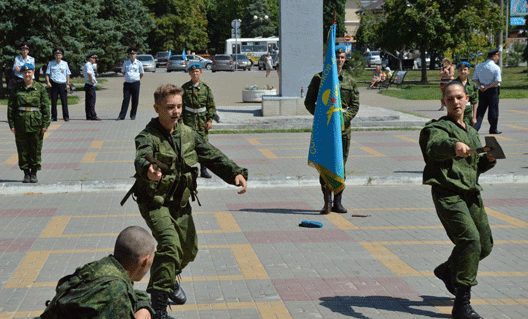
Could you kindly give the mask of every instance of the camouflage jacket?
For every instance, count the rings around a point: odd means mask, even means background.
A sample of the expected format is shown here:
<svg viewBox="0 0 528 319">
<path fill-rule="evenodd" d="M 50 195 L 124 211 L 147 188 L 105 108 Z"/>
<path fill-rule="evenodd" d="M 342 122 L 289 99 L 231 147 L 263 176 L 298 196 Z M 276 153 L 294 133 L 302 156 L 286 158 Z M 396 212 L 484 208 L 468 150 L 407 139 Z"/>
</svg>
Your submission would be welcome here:
<svg viewBox="0 0 528 319">
<path fill-rule="evenodd" d="M 483 190 L 478 183 L 479 175 L 496 165 L 496 161 L 490 163 L 485 154 L 473 154 L 466 158 L 458 157 L 455 152 L 455 146 L 456 142 L 462 142 L 469 146 L 471 149 L 481 147 L 481 144 L 478 133 L 473 127 L 467 124 L 465 129 L 455 122 L 448 116 L 444 116 L 439 119 L 428 122 L 422 130 L 420 134 L 419 142 L 425 163 L 425 167 L 423 173 L 423 184 L 437 186 L 454 191 L 466 191 L 470 192 Z"/>
<path fill-rule="evenodd" d="M 207 134 L 205 127 L 206 122 L 212 122 L 216 113 L 216 108 L 212 91 L 206 83 L 200 81 L 198 86 L 196 88 L 190 80 L 181 86 L 184 91 L 182 98 L 183 104 L 182 118 L 183 123 L 192 128 L 203 136 Z M 205 108 L 205 111 L 198 113 L 194 113 L 185 109 L 187 108 L 196 109 Z"/>
<path fill-rule="evenodd" d="M 469 97 L 469 103 L 466 107 L 464 111 L 464 122 L 470 125 L 472 117 L 473 117 L 473 105 L 478 104 L 478 88 L 476 83 L 470 79 L 468 77 L 465 87 L 466 92 Z M 456 77 L 455 81 L 461 82 L 460 77 Z"/>
<path fill-rule="evenodd" d="M 356 82 L 352 76 L 351 72 L 347 70 L 342 70 L 341 74 L 338 76 L 339 80 L 341 100 L 343 112 L 343 118 L 345 126 L 344 130 L 342 131 L 342 135 L 350 136 L 351 132 L 351 126 L 350 128 L 351 121 L 357 114 L 359 110 L 359 91 Z M 315 114 L 317 100 L 321 79 L 322 72 L 314 75 L 309 85 L 304 104 L 307 110 L 313 115 Z"/>
<path fill-rule="evenodd" d="M 30 87 L 27 87 L 24 82 L 17 83 L 14 87 L 9 97 L 7 117 L 10 128 L 15 128 L 18 133 L 22 133 L 24 132 L 31 133 L 40 132 L 44 128 L 48 128 L 51 122 L 50 119 L 50 111 L 49 107 L 50 103 L 47 91 L 45 86 L 35 81 Z M 37 108 L 41 111 L 34 111 L 18 110 L 22 107 L 27 108 Z"/>
<path fill-rule="evenodd" d="M 248 170 L 240 167 L 189 127 L 178 122 L 171 134 L 159 123 L 158 118 L 153 118 L 143 131 L 135 138 L 136 152 L 135 166 L 136 170 L 136 182 L 134 192 L 140 202 L 148 202 L 155 208 L 159 207 L 165 203 L 166 197 L 170 196 L 167 200 L 177 202 L 183 207 L 187 205 L 189 197 L 196 192 L 196 180 L 198 173 L 197 167 L 191 167 L 199 162 L 204 165 L 221 178 L 227 183 L 234 184 L 235 178 L 239 173 L 248 179 Z M 170 172 L 162 172 L 163 176 L 159 182 L 149 180 L 147 174 L 150 164 L 145 158 L 145 154 L 149 154 L 170 168 Z M 177 185 L 172 194 L 168 194 L 175 180 Z"/>
<path fill-rule="evenodd" d="M 154 315 L 149 295 L 142 291 L 133 290 L 133 284 L 122 265 L 111 255 L 102 259 L 89 263 L 76 269 L 74 273 L 59 280 L 56 289 L 56 295 L 41 316 L 42 319 L 54 318 L 69 319 L 85 319 L 99 318 L 114 319 L 134 318 L 135 312 L 142 308 L 146 308 Z"/>
</svg>

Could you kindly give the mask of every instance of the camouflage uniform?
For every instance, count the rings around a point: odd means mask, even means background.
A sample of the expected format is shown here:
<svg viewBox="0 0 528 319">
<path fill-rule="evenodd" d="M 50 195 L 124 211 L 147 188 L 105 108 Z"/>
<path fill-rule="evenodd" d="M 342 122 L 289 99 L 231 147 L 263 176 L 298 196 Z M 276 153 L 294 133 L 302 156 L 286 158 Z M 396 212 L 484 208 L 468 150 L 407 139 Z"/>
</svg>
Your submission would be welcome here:
<svg viewBox="0 0 528 319">
<path fill-rule="evenodd" d="M 346 164 L 350 147 L 351 133 L 351 120 L 355 117 L 359 110 L 359 93 L 356 81 L 354 79 L 350 71 L 346 70 L 342 70 L 341 74 L 338 76 L 340 87 L 341 102 L 343 111 L 344 127 L 342 134 L 343 152 L 344 164 Z M 321 78 L 321 73 L 317 73 L 312 79 L 308 89 L 305 101 L 305 108 L 313 115 L 315 115 L 315 111 Z"/>
<path fill-rule="evenodd" d="M 190 80 L 181 86 L 184 91 L 182 98 L 184 108 L 182 114 L 182 119 L 184 124 L 192 128 L 202 136 L 207 142 L 208 138 L 208 132 L 205 127 L 207 122 L 212 122 L 216 113 L 216 109 L 212 91 L 208 85 L 201 80 L 196 88 Z M 199 113 L 193 113 L 186 108 L 195 109 L 205 108 L 205 110 Z"/>
<path fill-rule="evenodd" d="M 496 161 L 490 163 L 485 155 L 474 154 L 466 158 L 457 157 L 455 151 L 456 142 L 466 143 L 471 149 L 481 147 L 478 132 L 468 124 L 465 129 L 448 117 L 447 115 L 439 119 L 428 122 L 421 132 L 419 141 L 422 153 L 426 164 L 423 173 L 423 183 L 432 186 L 432 196 L 438 216 L 444 227 L 448 236 L 455 245 L 448 262 L 452 283 L 456 286 L 473 286 L 477 284 L 476 278 L 479 261 L 489 255 L 492 249 L 493 241 L 491 231 L 480 193 L 482 188 L 478 183 L 479 175 L 493 167 Z"/>
<path fill-rule="evenodd" d="M 56 295 L 41 316 L 42 319 L 60 318 L 65 319 L 71 318 L 80 319 L 104 318 L 111 319 L 135 318 L 134 314 L 142 308 L 146 308 L 153 314 L 149 296 L 145 292 L 133 290 L 133 284 L 122 265 L 111 255 L 97 261 L 92 262 L 76 269 L 75 273 L 59 280 L 56 289 Z"/>
<path fill-rule="evenodd" d="M 189 197 L 196 195 L 196 186 L 197 170 L 191 167 L 198 162 L 204 164 L 227 183 L 234 184 L 235 178 L 239 173 L 247 179 L 248 175 L 247 169 L 239 167 L 222 153 L 189 127 L 180 123 L 176 125 L 174 131 L 170 133 L 160 124 L 158 118 L 154 118 L 135 139 L 136 147 L 136 157 L 135 161 L 136 175 L 136 182 L 134 189 L 141 215 L 145 220 L 158 244 L 157 249 L 150 272 L 150 279 L 147 290 L 151 294 L 156 291 L 173 293 L 176 277 L 188 263 L 194 260 L 198 251 L 197 236 L 191 212 Z M 164 173 L 160 182 L 148 180 L 147 173 L 150 163 L 144 158 L 145 154 L 150 154 L 161 162 L 168 165 L 172 173 L 168 174 Z M 176 179 L 177 185 L 172 194 L 167 195 Z"/>
<path fill-rule="evenodd" d="M 9 97 L 7 118 L 10 128 L 15 128 L 16 132 L 15 137 L 17 147 L 19 166 L 21 170 L 31 169 L 37 171 L 41 169 L 41 153 L 43 142 L 42 128 L 49 128 L 50 122 L 50 112 L 49 107 L 50 103 L 46 88 L 44 85 L 34 81 L 32 85 L 28 88 L 24 82 L 17 83 Z M 27 110 L 21 110 L 18 108 L 26 108 Z M 40 110 L 31 110 L 32 108 Z"/>
<path fill-rule="evenodd" d="M 471 120 L 473 116 L 473 106 L 474 104 L 478 104 L 478 88 L 476 83 L 468 78 L 465 87 L 466 92 L 469 97 L 469 101 L 464 111 L 464 117 L 463 119 L 466 124 L 471 125 Z M 460 77 L 458 77 L 453 81 L 456 81 L 461 82 Z"/>
</svg>

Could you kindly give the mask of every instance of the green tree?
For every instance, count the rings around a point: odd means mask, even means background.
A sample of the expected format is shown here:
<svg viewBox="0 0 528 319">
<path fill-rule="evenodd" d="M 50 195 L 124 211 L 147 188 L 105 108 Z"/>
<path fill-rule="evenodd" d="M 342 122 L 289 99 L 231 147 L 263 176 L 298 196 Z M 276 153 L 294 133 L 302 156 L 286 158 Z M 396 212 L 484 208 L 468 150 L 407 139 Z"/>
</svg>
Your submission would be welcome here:
<svg viewBox="0 0 528 319">
<path fill-rule="evenodd" d="M 155 25 L 148 35 L 148 43 L 154 52 L 159 51 L 165 51 L 170 49 L 174 51 L 181 51 L 185 49 L 188 51 L 201 51 L 206 49 L 208 44 L 206 8 L 209 3 L 205 0 L 143 0 L 144 5 L 149 9 L 149 17 L 153 20 Z"/>
<path fill-rule="evenodd" d="M 334 14 L 335 12 L 337 25 L 336 34 L 337 37 L 343 37 L 346 32 L 345 23 L 344 25 L 345 17 L 345 8 L 346 0 L 323 0 L 323 38 L 325 43 L 327 42 L 328 34 L 330 28 L 334 22 Z"/>
<path fill-rule="evenodd" d="M 526 45 L 523 52 L 522 56 L 524 60 L 524 61 L 528 61 L 528 45 Z M 523 28 L 525 34 L 528 34 L 528 15 L 526 16 L 525 17 L 525 24 Z"/>
<path fill-rule="evenodd" d="M 252 0 L 247 7 L 241 23 L 241 33 L 242 37 L 251 38 L 260 36 L 265 37 L 269 37 L 278 34 L 274 34 L 274 29 L 271 22 L 270 15 L 270 11 L 268 6 L 266 2 L 259 0 Z"/>
<path fill-rule="evenodd" d="M 245 9 L 248 5 L 248 0 L 208 0 L 206 4 L 208 25 L 207 31 L 210 42 L 210 47 L 214 52 L 219 53 L 225 52 L 225 41 L 231 37 L 231 21 L 235 19 L 242 19 Z"/>
</svg>

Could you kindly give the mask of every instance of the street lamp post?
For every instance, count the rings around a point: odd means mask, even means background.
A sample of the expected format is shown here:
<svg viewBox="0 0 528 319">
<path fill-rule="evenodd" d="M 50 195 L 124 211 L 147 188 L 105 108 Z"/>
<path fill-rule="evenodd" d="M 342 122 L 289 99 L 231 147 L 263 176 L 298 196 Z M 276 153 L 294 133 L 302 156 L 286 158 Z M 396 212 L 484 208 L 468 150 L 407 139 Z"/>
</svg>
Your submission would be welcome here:
<svg viewBox="0 0 528 319">
<path fill-rule="evenodd" d="M 238 48 L 238 39 L 239 31 L 241 20 L 239 19 L 233 19 L 231 23 L 233 30 L 232 28 L 232 33 L 234 33 L 235 41 L 235 48 L 234 52 L 235 56 L 235 68 L 236 70 L 238 66 L 237 62 Z"/>
</svg>

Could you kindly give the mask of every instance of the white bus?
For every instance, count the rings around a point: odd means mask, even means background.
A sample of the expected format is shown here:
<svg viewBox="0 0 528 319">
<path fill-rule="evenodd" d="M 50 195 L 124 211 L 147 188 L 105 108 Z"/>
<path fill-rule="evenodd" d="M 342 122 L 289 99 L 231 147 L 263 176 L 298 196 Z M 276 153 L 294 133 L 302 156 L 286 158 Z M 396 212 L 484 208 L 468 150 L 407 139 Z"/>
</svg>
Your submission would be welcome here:
<svg viewBox="0 0 528 319">
<path fill-rule="evenodd" d="M 279 37 L 270 37 L 268 38 L 258 37 L 256 38 L 231 38 L 226 40 L 226 47 L 225 54 L 229 54 L 229 55 L 237 53 L 245 54 L 252 60 L 254 64 L 257 63 L 260 57 L 268 52 L 273 52 L 279 48 Z"/>
</svg>

